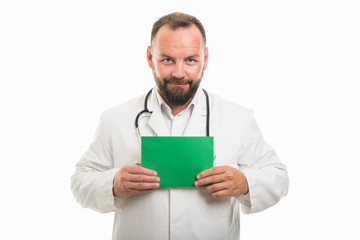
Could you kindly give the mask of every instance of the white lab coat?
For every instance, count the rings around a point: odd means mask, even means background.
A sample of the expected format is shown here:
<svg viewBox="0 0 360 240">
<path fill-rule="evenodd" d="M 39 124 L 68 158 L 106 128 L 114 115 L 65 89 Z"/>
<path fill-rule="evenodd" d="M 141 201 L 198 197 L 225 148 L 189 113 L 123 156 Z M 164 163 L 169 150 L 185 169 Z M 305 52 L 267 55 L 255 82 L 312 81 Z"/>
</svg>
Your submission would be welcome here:
<svg viewBox="0 0 360 240">
<path fill-rule="evenodd" d="M 244 213 L 252 213 L 261 211 L 275 204 L 288 192 L 288 177 L 286 168 L 279 160 L 274 151 L 264 140 L 254 119 L 251 111 L 232 103 L 228 102 L 213 94 L 209 94 L 210 98 L 210 135 L 214 137 L 215 166 L 228 165 L 243 171 L 247 179 L 249 187 L 249 193 L 243 196 L 214 199 L 208 194 L 197 188 L 161 188 L 149 193 L 138 195 L 125 199 L 113 197 L 112 187 L 114 174 L 123 166 L 132 165 L 141 160 L 140 154 L 140 137 L 134 125 L 135 117 L 144 107 L 145 94 L 128 102 L 110 109 L 103 114 L 94 140 L 89 149 L 83 156 L 76 166 L 76 172 L 72 177 L 72 190 L 77 200 L 84 207 L 93 209 L 100 212 L 115 212 L 113 231 L 113 239 L 138 240 L 145 239 L 149 240 L 202 239 L 212 240 L 239 239 L 240 229 L 239 215 L 240 205 Z M 148 107 L 152 114 L 144 114 L 139 121 L 141 136 L 151 135 L 166 136 L 169 132 L 166 126 L 155 93 L 155 87 L 148 100 Z M 192 114 L 185 131 L 184 136 L 206 136 L 206 105 L 205 96 L 201 90 L 198 101 L 194 108 Z"/>
</svg>

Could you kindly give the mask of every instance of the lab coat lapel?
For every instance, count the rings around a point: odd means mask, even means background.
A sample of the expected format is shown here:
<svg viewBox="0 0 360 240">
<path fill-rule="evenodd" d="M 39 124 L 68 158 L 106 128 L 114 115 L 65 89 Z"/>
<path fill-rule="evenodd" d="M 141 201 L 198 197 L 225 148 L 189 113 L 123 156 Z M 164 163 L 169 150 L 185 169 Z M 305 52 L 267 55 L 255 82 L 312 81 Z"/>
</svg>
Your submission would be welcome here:
<svg viewBox="0 0 360 240">
<path fill-rule="evenodd" d="M 197 101 L 194 106 L 194 108 L 184 133 L 184 136 L 206 136 L 206 114 L 207 116 L 206 107 L 206 101 L 205 96 L 202 89 L 200 88 L 197 90 L 200 91 L 199 94 Z"/>
<path fill-rule="evenodd" d="M 148 122 L 150 128 L 152 129 L 156 136 L 168 136 L 170 135 L 169 130 L 168 130 L 161 112 L 161 109 L 157 99 L 156 94 L 157 89 L 155 86 L 152 91 L 152 93 L 149 100 L 149 111 L 153 111 Z"/>
</svg>

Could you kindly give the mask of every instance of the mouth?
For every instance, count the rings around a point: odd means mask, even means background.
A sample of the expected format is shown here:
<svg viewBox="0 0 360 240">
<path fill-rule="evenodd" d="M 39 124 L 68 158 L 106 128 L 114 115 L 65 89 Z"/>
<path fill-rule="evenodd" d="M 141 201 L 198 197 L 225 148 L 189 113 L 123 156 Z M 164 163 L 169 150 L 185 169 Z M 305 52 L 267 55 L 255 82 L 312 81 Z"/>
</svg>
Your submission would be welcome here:
<svg viewBox="0 0 360 240">
<path fill-rule="evenodd" d="M 170 82 L 169 85 L 177 87 L 181 87 L 181 88 L 185 87 L 189 85 L 189 83 L 174 83 Z"/>
<path fill-rule="evenodd" d="M 177 80 L 173 79 L 171 81 L 170 79 L 167 83 L 167 85 L 174 87 L 181 88 L 187 87 L 190 86 L 191 82 L 192 81 L 187 81 L 183 79 L 179 80 L 181 79 Z"/>
</svg>

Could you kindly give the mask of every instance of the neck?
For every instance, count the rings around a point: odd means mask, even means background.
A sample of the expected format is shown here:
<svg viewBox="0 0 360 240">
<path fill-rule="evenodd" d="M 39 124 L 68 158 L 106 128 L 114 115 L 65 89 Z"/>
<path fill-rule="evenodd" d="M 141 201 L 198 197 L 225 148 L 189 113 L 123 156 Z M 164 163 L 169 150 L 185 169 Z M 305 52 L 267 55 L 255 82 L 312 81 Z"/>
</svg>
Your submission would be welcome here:
<svg viewBox="0 0 360 240">
<path fill-rule="evenodd" d="M 168 104 L 172 111 L 172 115 L 175 116 L 182 111 L 187 108 L 190 103 L 192 100 L 191 98 L 187 103 L 181 106 L 173 106 L 167 103 Z"/>
</svg>

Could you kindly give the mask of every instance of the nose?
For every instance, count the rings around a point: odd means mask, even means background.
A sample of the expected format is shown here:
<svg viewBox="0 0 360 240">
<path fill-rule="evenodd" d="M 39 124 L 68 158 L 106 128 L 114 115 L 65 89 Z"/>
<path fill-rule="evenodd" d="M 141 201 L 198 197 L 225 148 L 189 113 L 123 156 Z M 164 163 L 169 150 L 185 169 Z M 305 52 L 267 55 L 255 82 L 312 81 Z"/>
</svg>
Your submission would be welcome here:
<svg viewBox="0 0 360 240">
<path fill-rule="evenodd" d="M 185 77 L 185 71 L 183 63 L 179 62 L 178 61 L 175 65 L 175 67 L 172 73 L 172 77 L 181 78 Z"/>
</svg>

